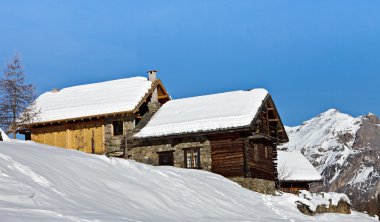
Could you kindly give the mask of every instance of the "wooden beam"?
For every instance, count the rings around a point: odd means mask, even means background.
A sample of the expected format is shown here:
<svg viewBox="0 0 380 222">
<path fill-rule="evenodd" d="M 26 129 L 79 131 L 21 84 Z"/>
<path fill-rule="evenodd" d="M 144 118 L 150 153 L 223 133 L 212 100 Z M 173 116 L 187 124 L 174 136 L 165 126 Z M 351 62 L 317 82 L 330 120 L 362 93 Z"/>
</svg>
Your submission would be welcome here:
<svg viewBox="0 0 380 222">
<path fill-rule="evenodd" d="M 166 99 L 170 97 L 167 95 L 161 95 L 157 97 L 159 98 L 157 99 Z"/>
</svg>

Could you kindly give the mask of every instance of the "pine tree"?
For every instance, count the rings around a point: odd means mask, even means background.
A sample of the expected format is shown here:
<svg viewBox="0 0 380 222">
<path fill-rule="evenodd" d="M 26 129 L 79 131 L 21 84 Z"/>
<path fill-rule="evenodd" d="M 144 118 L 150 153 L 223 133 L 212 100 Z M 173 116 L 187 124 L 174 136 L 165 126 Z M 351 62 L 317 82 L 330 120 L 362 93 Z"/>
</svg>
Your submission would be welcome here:
<svg viewBox="0 0 380 222">
<path fill-rule="evenodd" d="M 37 117 L 39 113 L 35 107 L 35 87 L 31 84 L 25 83 L 25 78 L 23 69 L 19 55 L 15 55 L 11 62 L 8 64 L 3 77 L 0 81 L 0 126 L 9 133 L 13 133 L 13 138 L 16 138 L 17 131 L 23 128 L 26 124 L 30 123 L 33 119 Z"/>
</svg>

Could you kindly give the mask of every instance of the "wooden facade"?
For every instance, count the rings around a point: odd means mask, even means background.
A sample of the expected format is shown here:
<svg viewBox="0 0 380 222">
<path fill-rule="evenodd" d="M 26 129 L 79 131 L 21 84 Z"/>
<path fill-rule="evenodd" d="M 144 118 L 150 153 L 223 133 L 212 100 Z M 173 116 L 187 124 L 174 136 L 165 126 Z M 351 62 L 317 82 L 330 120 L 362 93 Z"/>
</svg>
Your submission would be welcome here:
<svg viewBox="0 0 380 222">
<path fill-rule="evenodd" d="M 149 104 L 154 103 L 154 107 L 158 107 L 170 99 L 170 97 L 159 79 L 155 79 L 150 90 L 141 100 L 133 110 L 115 113 L 109 113 L 90 116 L 81 116 L 71 119 L 63 119 L 47 122 L 39 122 L 31 124 L 22 131 L 26 134 L 26 138 L 30 137 L 32 141 L 44 144 L 70 149 L 78 150 L 89 153 L 100 154 L 120 152 L 124 152 L 126 144 L 126 139 L 128 135 L 134 128 L 139 126 L 142 118 L 149 113 Z M 115 122 L 122 126 L 121 135 L 115 135 L 114 130 Z M 156 101 L 152 102 L 152 95 L 155 91 L 157 95 Z"/>
<path fill-rule="evenodd" d="M 88 121 L 81 121 L 69 123 L 66 123 L 62 125 L 51 125 L 31 128 L 31 140 L 40 143 L 59 147 L 79 150 L 84 152 L 91 153 L 101 154 L 105 152 L 105 146 L 104 119 L 98 119 L 100 120 Z"/>
<path fill-rule="evenodd" d="M 281 185 L 280 190 L 284 191 L 285 192 L 291 193 L 298 194 L 300 190 L 309 190 L 310 188 L 310 181 L 284 181 L 280 183 Z M 320 182 L 319 180 L 318 182 Z"/>
</svg>

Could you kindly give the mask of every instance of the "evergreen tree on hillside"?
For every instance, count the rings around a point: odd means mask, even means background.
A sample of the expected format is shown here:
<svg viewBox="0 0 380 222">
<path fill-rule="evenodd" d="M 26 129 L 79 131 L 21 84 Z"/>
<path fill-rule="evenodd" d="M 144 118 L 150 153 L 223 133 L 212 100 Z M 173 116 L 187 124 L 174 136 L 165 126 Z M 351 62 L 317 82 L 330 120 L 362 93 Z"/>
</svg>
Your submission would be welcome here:
<svg viewBox="0 0 380 222">
<path fill-rule="evenodd" d="M 23 69 L 19 55 L 15 55 L 12 60 L 7 66 L 6 70 L 4 72 L 4 76 L 0 80 L 0 126 L 8 133 L 12 133 L 14 138 L 16 138 L 17 130 L 23 128 L 26 124 L 30 123 L 33 119 L 37 117 L 39 113 L 35 107 L 35 87 L 31 84 L 25 83 L 25 78 Z"/>
</svg>

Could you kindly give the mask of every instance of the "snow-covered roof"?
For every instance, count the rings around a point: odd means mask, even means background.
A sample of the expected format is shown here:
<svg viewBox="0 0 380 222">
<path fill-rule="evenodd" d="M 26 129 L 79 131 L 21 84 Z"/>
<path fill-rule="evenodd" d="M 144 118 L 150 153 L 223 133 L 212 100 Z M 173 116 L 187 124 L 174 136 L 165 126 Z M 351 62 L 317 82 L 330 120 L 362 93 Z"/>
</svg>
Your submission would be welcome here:
<svg viewBox="0 0 380 222">
<path fill-rule="evenodd" d="M 72 87 L 64 88 L 56 92 L 46 92 L 39 96 L 36 101 L 36 107 L 40 109 L 41 112 L 38 118 L 34 123 L 61 120 L 100 115 L 111 113 L 132 111 L 137 106 L 140 101 L 149 91 L 153 84 L 146 77 L 133 77 L 131 78 L 127 78 L 103 82 L 76 86 Z"/>
<path fill-rule="evenodd" d="M 268 93 L 265 89 L 254 89 L 247 91 L 236 91 L 188 98 L 173 100 L 169 101 L 163 105 L 144 128 L 134 136 L 139 138 L 164 136 L 171 135 L 189 133 L 202 132 L 243 127 L 248 126 L 251 124 Z"/>
<path fill-rule="evenodd" d="M 297 151 L 289 152 L 278 150 L 278 155 L 277 168 L 279 180 L 284 181 L 321 181 L 322 179 L 321 175 L 317 171 L 314 167 L 306 158 L 302 153 Z"/>
</svg>

